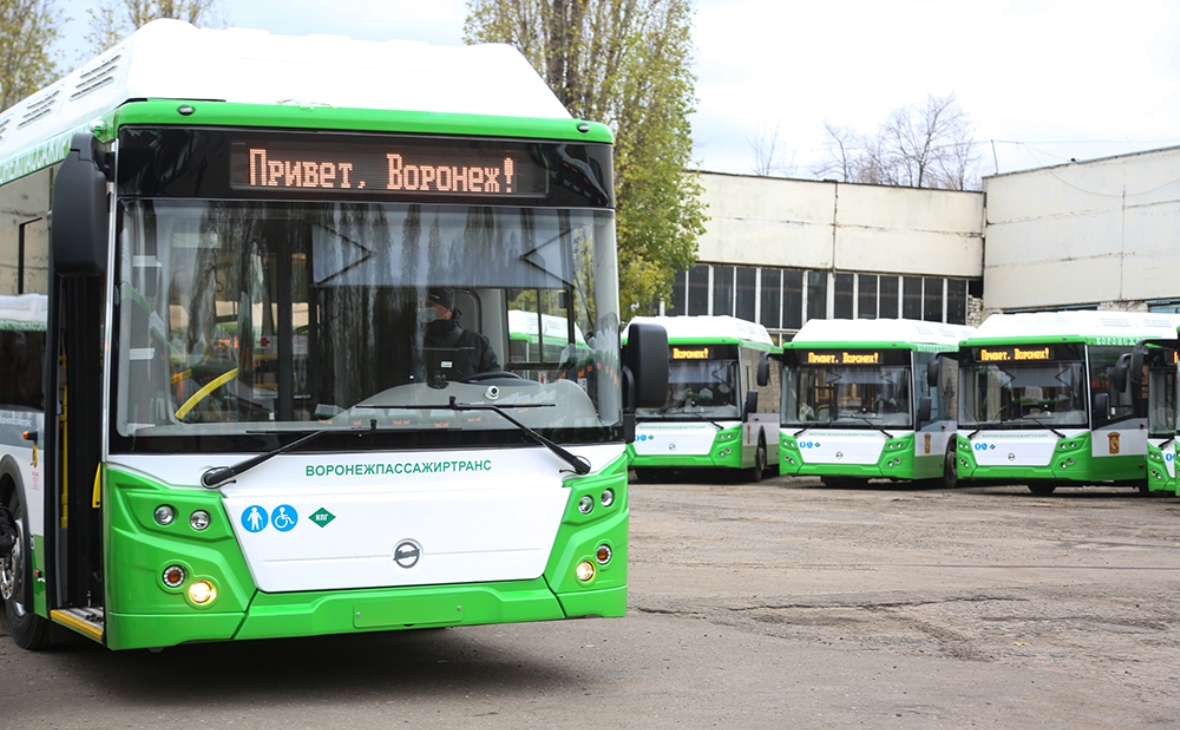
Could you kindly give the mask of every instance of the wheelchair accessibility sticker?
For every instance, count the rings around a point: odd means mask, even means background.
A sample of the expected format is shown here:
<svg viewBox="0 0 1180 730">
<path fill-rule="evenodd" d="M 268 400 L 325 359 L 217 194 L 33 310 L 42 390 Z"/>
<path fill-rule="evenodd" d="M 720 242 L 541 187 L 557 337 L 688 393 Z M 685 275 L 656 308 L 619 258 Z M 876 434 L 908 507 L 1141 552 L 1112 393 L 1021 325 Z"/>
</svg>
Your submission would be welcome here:
<svg viewBox="0 0 1180 730">
<path fill-rule="evenodd" d="M 267 510 L 259 505 L 252 505 L 243 512 L 241 522 L 244 528 L 252 533 L 258 533 L 264 530 L 268 525 L 272 525 L 277 530 L 281 532 L 287 532 L 294 528 L 298 521 L 298 515 L 294 508 L 285 504 L 276 507 L 268 514 Z"/>
</svg>

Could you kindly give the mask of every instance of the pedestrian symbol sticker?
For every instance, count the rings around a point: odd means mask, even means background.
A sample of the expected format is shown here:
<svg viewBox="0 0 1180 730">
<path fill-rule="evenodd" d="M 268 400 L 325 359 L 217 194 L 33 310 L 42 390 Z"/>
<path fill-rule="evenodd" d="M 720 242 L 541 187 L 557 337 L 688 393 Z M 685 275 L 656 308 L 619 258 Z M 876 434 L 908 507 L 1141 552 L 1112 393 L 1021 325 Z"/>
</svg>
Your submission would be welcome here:
<svg viewBox="0 0 1180 730">
<path fill-rule="evenodd" d="M 280 505 L 275 508 L 271 514 L 271 521 L 274 527 L 281 532 L 286 532 L 291 530 L 295 525 L 298 520 L 298 516 L 295 510 L 289 505 Z"/>
<path fill-rule="evenodd" d="M 244 528 L 253 533 L 261 532 L 267 526 L 268 522 L 267 512 L 259 506 L 253 505 L 245 510 L 242 516 L 241 521 Z"/>
</svg>

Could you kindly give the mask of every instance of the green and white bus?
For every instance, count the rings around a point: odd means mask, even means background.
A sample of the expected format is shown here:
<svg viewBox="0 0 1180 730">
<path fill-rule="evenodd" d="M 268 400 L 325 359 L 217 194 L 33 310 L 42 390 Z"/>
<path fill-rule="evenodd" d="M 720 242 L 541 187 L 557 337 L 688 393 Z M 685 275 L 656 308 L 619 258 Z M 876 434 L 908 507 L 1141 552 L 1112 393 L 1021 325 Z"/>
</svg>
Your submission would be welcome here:
<svg viewBox="0 0 1180 730">
<path fill-rule="evenodd" d="M 782 416 L 780 474 L 796 476 L 819 476 L 825 485 L 845 487 L 864 484 L 873 479 L 906 481 L 942 479 L 947 486 L 954 486 L 955 388 L 958 344 L 973 331 L 969 327 L 903 319 L 851 320 L 809 320 L 783 349 Z"/>
<path fill-rule="evenodd" d="M 667 332 L 669 373 L 667 398 L 659 407 L 637 410 L 637 437 L 630 447 L 633 467 L 638 479 L 656 480 L 680 470 L 742 470 L 750 481 L 760 481 L 768 469 L 773 473 L 778 462 L 778 363 L 769 357 L 781 351 L 763 326 L 728 316 L 635 317 L 624 332 L 624 342 L 635 325 L 662 327 Z"/>
<path fill-rule="evenodd" d="M 1180 315 L 1107 311 L 1068 311 L 991 315 L 961 347 L 960 360 L 958 467 L 960 478 L 1026 485 L 1035 494 L 1051 494 L 1058 486 L 1117 485 L 1146 488 L 1145 458 L 1148 438 L 1147 400 L 1141 377 L 1128 377 L 1134 349 L 1141 340 L 1175 338 Z"/>
<path fill-rule="evenodd" d="M 626 440 L 634 435 L 634 407 L 664 402 L 667 340 L 657 328 L 640 328 L 621 351 L 612 183 L 612 135 L 605 126 L 572 118 L 520 54 L 505 46 L 436 47 L 414 42 L 359 42 L 333 36 L 281 37 L 259 31 L 198 29 L 176 21 L 158 21 L 0 116 L 0 191 L 4 345 L 26 353 L 0 402 L 0 504 L 4 505 L 0 586 L 15 642 L 28 649 L 45 646 L 49 624 L 61 624 L 112 649 L 157 648 L 191 642 L 335 634 L 624 614 L 627 589 L 628 517 Z M 567 364 L 510 348 L 509 311 L 522 309 L 557 317 L 591 344 L 593 372 L 582 382 L 563 376 Z M 432 299 L 441 286 L 462 329 L 431 341 Z M 502 366 L 471 375 L 462 368 L 484 337 Z"/>
<path fill-rule="evenodd" d="M 1134 378 L 1146 370 L 1148 436 L 1146 462 L 1147 491 L 1176 495 L 1180 487 L 1177 476 L 1176 461 L 1180 446 L 1177 442 L 1178 400 L 1180 357 L 1180 338 L 1140 343 L 1129 367 L 1130 376 Z"/>
</svg>

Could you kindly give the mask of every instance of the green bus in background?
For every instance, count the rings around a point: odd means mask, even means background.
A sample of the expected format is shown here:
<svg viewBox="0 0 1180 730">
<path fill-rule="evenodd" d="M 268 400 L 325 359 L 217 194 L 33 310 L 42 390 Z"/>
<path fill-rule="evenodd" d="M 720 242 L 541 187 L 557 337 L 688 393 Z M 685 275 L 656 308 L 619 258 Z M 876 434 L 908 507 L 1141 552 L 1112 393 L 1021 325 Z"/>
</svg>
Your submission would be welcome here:
<svg viewBox="0 0 1180 730">
<path fill-rule="evenodd" d="M 749 481 L 760 481 L 768 470 L 775 472 L 779 457 L 778 438 L 779 364 L 771 357 L 781 351 L 763 326 L 728 316 L 675 316 L 667 317 L 636 317 L 624 332 L 624 342 L 635 325 L 661 326 L 667 332 L 669 373 L 667 398 L 660 407 L 637 409 L 636 439 L 630 446 L 631 465 L 640 480 L 656 480 L 678 471 L 707 470 L 740 470 Z"/>
<path fill-rule="evenodd" d="M 844 487 L 864 484 L 873 479 L 904 481 L 941 479 L 948 487 L 956 484 L 954 449 L 958 343 L 973 331 L 969 327 L 903 319 L 857 320 L 809 320 L 782 350 L 782 416 L 780 474 L 796 476 L 819 476 L 825 485 Z"/>
<path fill-rule="evenodd" d="M 1130 373 L 1133 377 L 1146 371 L 1148 435 L 1146 461 L 1146 484 L 1148 491 L 1176 495 L 1179 488 L 1176 467 L 1176 461 L 1180 446 L 1177 442 L 1178 414 L 1178 397 L 1180 358 L 1180 338 L 1169 340 L 1145 341 L 1136 348 L 1136 355 L 1130 366 Z"/>
<path fill-rule="evenodd" d="M 1143 340 L 1175 338 L 1180 315 L 1110 311 L 1068 311 L 991 315 L 961 347 L 960 362 L 958 466 L 960 478 L 1026 485 L 1034 494 L 1050 494 L 1059 486 L 1109 485 L 1132 486 L 1147 491 L 1148 404 L 1142 376 L 1132 377 L 1132 361 L 1137 344 Z"/>
<path fill-rule="evenodd" d="M 573 119 L 519 52 L 502 45 L 449 47 L 208 29 L 158 20 L 44 90 L 0 113 L 0 311 L 4 374 L 0 397 L 0 590 L 14 641 L 27 649 L 45 647 L 52 622 L 112 649 L 157 648 L 191 642 L 323 635 L 625 614 L 627 601 L 628 507 L 626 445 L 638 406 L 658 407 L 666 397 L 667 339 L 659 328 L 632 324 L 628 347 L 620 348 L 611 132 L 604 125 Z M 545 318 L 545 348 L 519 348 L 510 333 L 511 311 Z M 498 354 L 499 369 L 472 370 L 475 348 L 485 345 Z"/>
</svg>

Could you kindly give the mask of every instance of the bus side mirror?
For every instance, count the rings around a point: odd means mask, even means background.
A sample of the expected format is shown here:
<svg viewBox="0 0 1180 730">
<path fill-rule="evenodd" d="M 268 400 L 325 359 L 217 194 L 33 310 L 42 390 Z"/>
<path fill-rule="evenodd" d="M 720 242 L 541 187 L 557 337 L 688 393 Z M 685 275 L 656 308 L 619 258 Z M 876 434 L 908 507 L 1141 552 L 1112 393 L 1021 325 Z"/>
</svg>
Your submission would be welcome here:
<svg viewBox="0 0 1180 730">
<path fill-rule="evenodd" d="M 744 415 L 747 419 L 752 414 L 757 412 L 758 406 L 758 391 L 754 390 L 748 390 L 746 397 Z"/>
<path fill-rule="evenodd" d="M 647 323 L 634 323 L 628 327 L 627 344 L 622 347 L 622 356 L 625 410 L 633 411 L 637 408 L 660 408 L 668 398 L 669 356 L 666 330 L 661 326 Z"/>
<path fill-rule="evenodd" d="M 942 362 L 940 358 L 936 356 L 927 363 L 926 374 L 927 385 L 931 388 L 937 388 L 939 384 Z"/>
<path fill-rule="evenodd" d="M 1131 366 L 1131 353 L 1121 354 L 1111 372 L 1111 380 L 1113 388 L 1116 392 L 1125 392 L 1127 388 Z"/>
<path fill-rule="evenodd" d="M 919 424 L 931 421 L 932 413 L 932 400 L 928 397 L 919 398 L 917 418 Z"/>
<path fill-rule="evenodd" d="M 769 384 L 770 372 L 769 353 L 764 353 L 758 364 L 756 377 L 758 387 L 765 387 Z"/>
<path fill-rule="evenodd" d="M 56 272 L 65 276 L 98 276 L 106 272 L 109 229 L 109 206 L 107 196 L 106 154 L 99 140 L 88 132 L 78 132 L 71 140 L 70 149 L 55 178 L 53 193 L 53 206 L 50 224 L 50 246 L 53 266 Z"/>
<path fill-rule="evenodd" d="M 1093 407 L 1093 415 L 1096 419 L 1100 418 L 1104 419 L 1109 417 L 1110 413 L 1110 397 L 1108 393 L 1099 393 L 1094 396 Z"/>
</svg>

